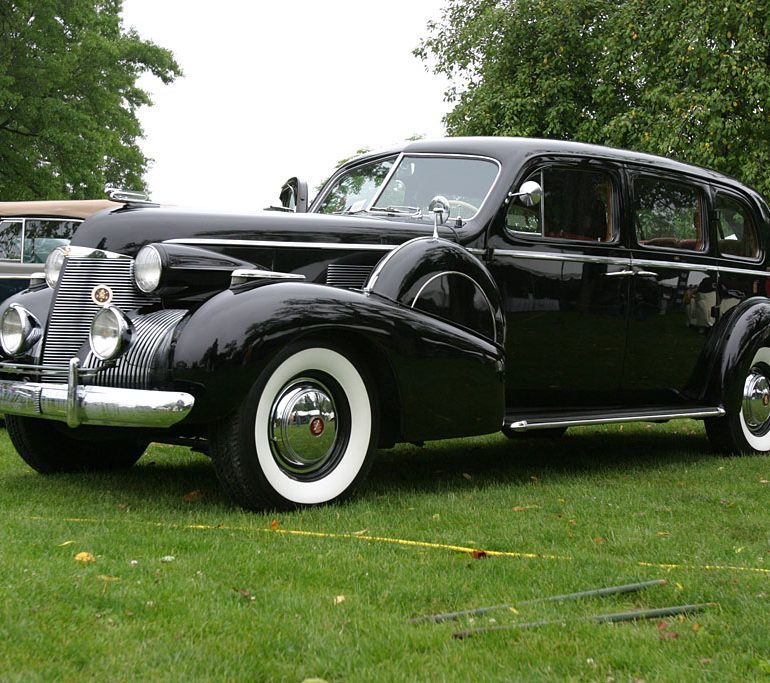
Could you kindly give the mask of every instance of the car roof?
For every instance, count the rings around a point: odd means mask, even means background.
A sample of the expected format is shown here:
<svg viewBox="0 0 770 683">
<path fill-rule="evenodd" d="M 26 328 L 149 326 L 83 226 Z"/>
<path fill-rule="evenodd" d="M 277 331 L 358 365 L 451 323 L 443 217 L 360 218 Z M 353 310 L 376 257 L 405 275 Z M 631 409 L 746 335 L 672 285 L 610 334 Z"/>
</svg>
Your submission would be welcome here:
<svg viewBox="0 0 770 683">
<path fill-rule="evenodd" d="M 0 202 L 0 217 L 4 218 L 17 217 L 47 217 L 84 219 L 101 210 L 111 208 L 119 208 L 123 204 L 108 200 L 46 200 L 44 201 L 20 201 Z"/>
</svg>

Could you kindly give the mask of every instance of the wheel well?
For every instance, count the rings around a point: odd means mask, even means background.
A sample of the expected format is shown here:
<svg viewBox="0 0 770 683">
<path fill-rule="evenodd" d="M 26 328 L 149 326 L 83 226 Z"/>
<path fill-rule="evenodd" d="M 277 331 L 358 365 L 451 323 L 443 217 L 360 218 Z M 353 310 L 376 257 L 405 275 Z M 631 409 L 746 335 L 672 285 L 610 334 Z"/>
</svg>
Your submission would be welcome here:
<svg viewBox="0 0 770 683">
<path fill-rule="evenodd" d="M 379 411 L 379 447 L 387 448 L 399 441 L 402 432 L 401 401 L 394 371 L 384 351 L 364 336 L 353 332 L 336 331 L 332 334 L 310 333 L 297 341 L 318 343 L 342 351 L 369 374 L 376 392 L 375 398 Z"/>
</svg>

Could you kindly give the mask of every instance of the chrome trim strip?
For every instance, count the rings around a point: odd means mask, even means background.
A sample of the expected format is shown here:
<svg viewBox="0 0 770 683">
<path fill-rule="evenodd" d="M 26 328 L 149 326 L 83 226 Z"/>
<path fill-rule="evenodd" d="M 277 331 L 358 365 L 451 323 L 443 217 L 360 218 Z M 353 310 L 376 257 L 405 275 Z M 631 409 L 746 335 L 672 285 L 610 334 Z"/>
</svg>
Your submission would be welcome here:
<svg viewBox="0 0 770 683">
<path fill-rule="evenodd" d="M 22 381 L 0 380 L 0 412 L 9 414 L 38 417 L 74 424 L 131 427 L 165 428 L 171 426 L 186 417 L 194 405 L 194 398 L 185 392 L 141 390 L 92 386 L 37 383 Z"/>
<path fill-rule="evenodd" d="M 654 267 L 670 269 L 677 269 L 702 272 L 722 272 L 770 278 L 770 271 L 754 270 L 718 265 L 697 264 L 689 262 L 664 261 L 634 258 L 630 253 L 628 257 L 608 257 L 591 255 L 528 251 L 528 250 L 493 249 L 493 256 L 507 256 L 515 258 L 525 258 L 539 260 L 559 261 L 589 263 L 598 263 L 614 265 L 630 265 L 640 267 Z M 470 248 L 469 253 L 484 255 L 485 250 L 477 248 Z"/>
<path fill-rule="evenodd" d="M 521 250 L 504 250 L 496 249 L 492 251 L 494 256 L 508 256 L 516 258 L 526 258 L 538 260 L 561 261 L 587 263 L 594 263 L 627 266 L 631 265 L 631 259 L 630 255 L 626 257 L 611 257 L 588 255 L 582 255 Z"/>
<path fill-rule="evenodd" d="M 402 243 L 393 249 L 383 258 L 379 261 L 374 270 L 365 284 L 363 289 L 364 293 L 371 293 L 376 283 L 381 271 L 392 257 L 400 250 L 415 242 L 422 241 L 434 241 L 432 236 L 420 236 Z"/>
<path fill-rule="evenodd" d="M 401 245 L 352 243 L 309 242 L 295 241 L 249 240 L 202 238 L 175 238 L 167 240 L 161 243 L 196 245 L 223 246 L 242 246 L 276 248 L 288 248 L 292 247 L 310 249 L 367 250 L 374 251 L 392 251 Z"/>
<path fill-rule="evenodd" d="M 457 275 L 465 278 L 475 285 L 477 289 L 482 295 L 487 305 L 492 320 L 493 340 L 496 344 L 497 340 L 497 328 L 493 308 L 489 299 L 477 281 L 468 275 L 459 271 L 442 271 L 432 276 L 425 281 L 416 294 L 410 307 L 412 310 L 426 287 L 432 282 L 438 278 L 449 275 Z"/>
<path fill-rule="evenodd" d="M 527 420 L 518 420 L 506 423 L 504 421 L 504 426 L 515 431 L 522 431 L 566 427 L 636 422 L 657 421 L 675 419 L 697 419 L 711 417 L 723 417 L 726 413 L 725 409 L 721 407 L 694 409 L 690 411 L 666 411 L 659 413 L 650 413 L 631 415 L 610 415 L 593 418 L 565 418 L 545 421 Z"/>
<path fill-rule="evenodd" d="M 722 266 L 718 266 L 717 269 L 720 272 L 744 275 L 758 276 L 762 276 L 770 278 L 770 272 L 755 270 L 744 269 L 732 267 Z"/>
<path fill-rule="evenodd" d="M 78 371 L 80 363 L 78 358 L 73 358 L 69 360 L 68 375 L 66 409 L 66 424 L 71 428 L 79 427 L 80 421 L 78 413 L 78 397 L 77 393 L 78 381 Z"/>
<path fill-rule="evenodd" d="M 289 273 L 256 269 L 236 269 L 231 274 L 231 286 L 242 284 L 249 280 L 272 280 L 276 281 L 283 280 L 290 280 L 294 281 L 307 279 L 305 275 L 296 273 Z"/>
</svg>

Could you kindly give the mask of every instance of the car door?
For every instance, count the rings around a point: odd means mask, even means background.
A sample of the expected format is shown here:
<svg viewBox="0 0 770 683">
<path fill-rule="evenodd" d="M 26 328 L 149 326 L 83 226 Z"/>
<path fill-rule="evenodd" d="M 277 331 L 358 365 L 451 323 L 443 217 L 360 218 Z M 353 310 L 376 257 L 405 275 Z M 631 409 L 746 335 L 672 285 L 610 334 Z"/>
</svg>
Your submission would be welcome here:
<svg viewBox="0 0 770 683">
<path fill-rule="evenodd" d="M 714 257 L 708 227 L 707 186 L 696 179 L 647 169 L 631 168 L 628 173 L 631 213 L 629 223 L 633 229 L 631 246 L 632 268 L 626 355 L 623 377 L 623 403 L 628 406 L 675 406 L 687 402 L 688 386 L 695 380 L 694 371 L 701 353 L 713 329 L 715 312 L 718 305 L 718 263 Z"/>
<path fill-rule="evenodd" d="M 506 398 L 509 411 L 526 408 L 542 410 L 615 405 L 620 398 L 630 266 L 629 252 L 621 240 L 619 221 L 621 213 L 621 174 L 614 164 L 585 159 L 550 159 L 531 165 L 514 186 L 531 179 L 542 185 L 542 201 L 530 208 L 514 198 L 505 206 L 492 229 L 487 245 L 490 269 L 500 287 L 506 319 Z"/>
</svg>

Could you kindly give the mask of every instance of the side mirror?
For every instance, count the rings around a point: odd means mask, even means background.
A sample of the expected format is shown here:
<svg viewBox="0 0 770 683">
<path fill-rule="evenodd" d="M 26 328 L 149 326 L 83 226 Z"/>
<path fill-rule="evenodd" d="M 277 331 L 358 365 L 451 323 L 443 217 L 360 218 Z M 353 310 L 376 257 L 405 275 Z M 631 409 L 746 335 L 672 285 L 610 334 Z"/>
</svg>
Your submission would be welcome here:
<svg viewBox="0 0 770 683">
<path fill-rule="evenodd" d="M 509 193 L 509 198 L 519 197 L 523 205 L 530 207 L 539 204 L 542 198 L 542 187 L 535 181 L 526 181 L 521 186 L 518 192 L 514 193 Z"/>
<path fill-rule="evenodd" d="M 282 187 L 279 195 L 281 206 L 288 210 L 300 213 L 307 212 L 308 206 L 308 194 L 307 183 L 295 177 L 286 181 Z"/>
</svg>

